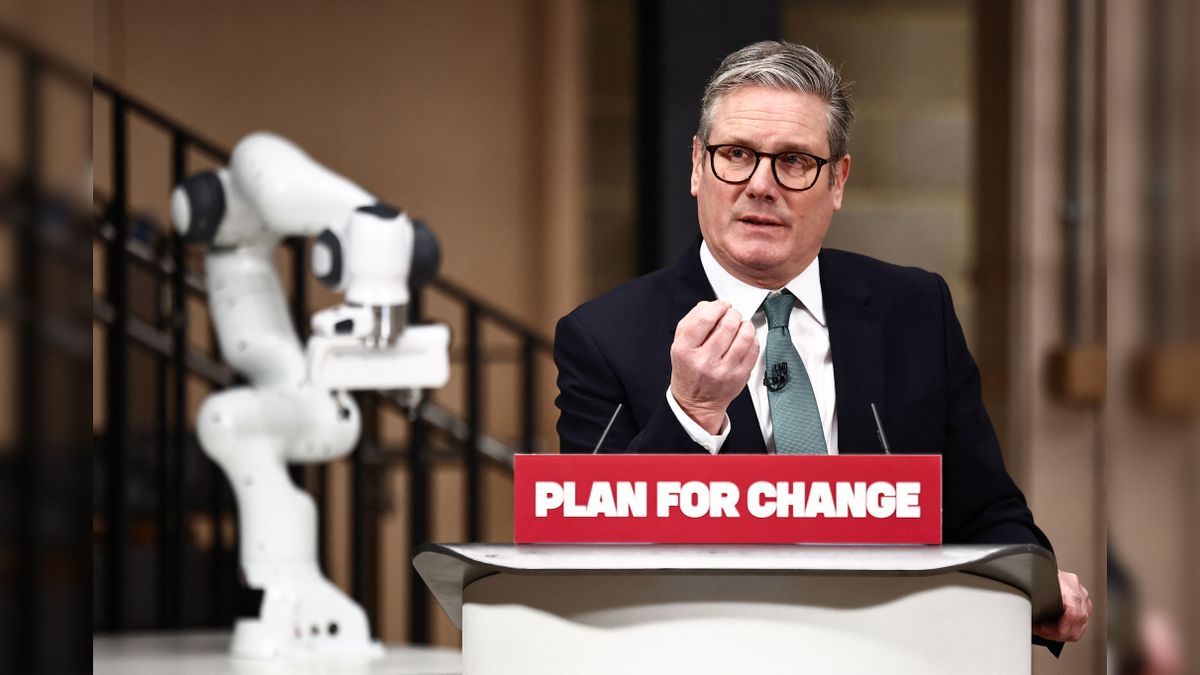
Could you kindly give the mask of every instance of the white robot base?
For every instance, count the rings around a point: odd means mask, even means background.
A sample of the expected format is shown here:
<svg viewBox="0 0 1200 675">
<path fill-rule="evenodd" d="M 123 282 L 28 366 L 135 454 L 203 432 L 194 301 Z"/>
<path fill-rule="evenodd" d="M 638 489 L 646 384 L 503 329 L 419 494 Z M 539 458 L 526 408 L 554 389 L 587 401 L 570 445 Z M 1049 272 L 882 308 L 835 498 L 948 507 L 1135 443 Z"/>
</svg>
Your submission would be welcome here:
<svg viewBox="0 0 1200 675">
<path fill-rule="evenodd" d="M 383 655 L 384 649 L 379 642 L 371 640 L 367 618 L 361 607 L 321 575 L 315 564 L 305 562 L 291 565 L 276 563 L 264 565 L 253 576 L 262 577 L 265 590 L 258 618 L 242 618 L 235 623 L 231 650 L 234 657 L 261 659 L 331 656 L 369 658 Z"/>
</svg>

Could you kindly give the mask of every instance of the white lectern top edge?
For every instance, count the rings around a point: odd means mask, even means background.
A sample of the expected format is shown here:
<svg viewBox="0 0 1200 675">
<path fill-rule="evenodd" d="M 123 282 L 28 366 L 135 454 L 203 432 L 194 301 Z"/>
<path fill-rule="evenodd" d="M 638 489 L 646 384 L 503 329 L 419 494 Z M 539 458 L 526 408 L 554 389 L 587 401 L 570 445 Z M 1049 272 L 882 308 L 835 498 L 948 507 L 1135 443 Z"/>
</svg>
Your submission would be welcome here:
<svg viewBox="0 0 1200 675">
<path fill-rule="evenodd" d="M 801 545 L 549 544 L 527 545 L 496 544 L 423 544 L 417 548 L 412 564 L 455 626 L 461 629 L 463 589 L 475 580 L 498 573 L 529 575 L 586 573 L 591 574 L 739 574 L 925 576 L 962 572 L 991 579 L 1013 586 L 1031 599 L 1033 621 L 1053 620 L 1063 612 L 1055 558 L 1048 550 L 1034 545 L 960 545 L 926 546 L 862 545 L 851 546 Z"/>
</svg>

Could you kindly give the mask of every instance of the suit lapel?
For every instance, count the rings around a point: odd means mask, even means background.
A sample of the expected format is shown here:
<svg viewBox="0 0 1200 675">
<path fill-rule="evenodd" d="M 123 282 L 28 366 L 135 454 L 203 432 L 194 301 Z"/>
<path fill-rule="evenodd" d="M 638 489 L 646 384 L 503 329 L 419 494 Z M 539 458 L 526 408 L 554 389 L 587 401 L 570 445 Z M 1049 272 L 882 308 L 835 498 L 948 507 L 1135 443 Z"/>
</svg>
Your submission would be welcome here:
<svg viewBox="0 0 1200 675">
<path fill-rule="evenodd" d="M 667 334 L 666 344 L 669 348 L 678 322 L 699 302 L 716 300 L 716 295 L 703 269 L 699 254 L 701 240 L 698 236 L 694 243 L 675 265 L 674 272 L 672 314 L 665 323 Z M 762 454 L 766 452 L 765 444 L 748 388 L 744 387 L 728 408 L 732 430 L 724 445 L 727 450 L 734 453 L 751 453 Z"/>
<path fill-rule="evenodd" d="M 874 402 L 882 411 L 884 387 L 884 355 L 883 324 L 880 315 L 870 307 L 870 290 L 850 266 L 850 261 L 838 251 L 821 250 L 820 274 L 834 370 L 838 421 L 839 452 L 843 454 L 881 453 L 869 405 Z"/>
</svg>

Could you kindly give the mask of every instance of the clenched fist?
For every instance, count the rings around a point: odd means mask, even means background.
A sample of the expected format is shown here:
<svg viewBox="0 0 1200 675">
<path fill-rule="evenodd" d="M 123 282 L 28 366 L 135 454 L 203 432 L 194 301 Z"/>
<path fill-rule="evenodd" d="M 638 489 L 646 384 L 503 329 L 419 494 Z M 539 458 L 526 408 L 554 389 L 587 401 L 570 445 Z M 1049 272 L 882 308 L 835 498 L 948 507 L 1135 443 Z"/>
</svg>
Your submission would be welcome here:
<svg viewBox="0 0 1200 675">
<path fill-rule="evenodd" d="M 673 396 L 682 410 L 708 432 L 715 435 L 720 432 L 728 406 L 746 385 L 751 371 L 758 357 L 759 349 L 752 322 L 742 320 L 740 314 L 725 301 L 701 301 L 678 323 L 670 350 L 672 369 L 670 388 Z"/>
</svg>

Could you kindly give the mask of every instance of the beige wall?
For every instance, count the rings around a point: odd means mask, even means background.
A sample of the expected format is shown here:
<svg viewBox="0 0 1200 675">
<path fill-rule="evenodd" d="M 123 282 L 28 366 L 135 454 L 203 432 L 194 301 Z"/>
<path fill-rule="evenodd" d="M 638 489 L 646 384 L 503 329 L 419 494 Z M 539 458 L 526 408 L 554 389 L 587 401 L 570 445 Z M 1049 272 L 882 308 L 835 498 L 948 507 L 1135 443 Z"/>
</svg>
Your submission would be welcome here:
<svg viewBox="0 0 1200 675">
<path fill-rule="evenodd" d="M 637 226 L 636 185 L 640 150 L 637 143 L 636 89 L 638 74 L 635 6 L 631 0 L 589 0 L 587 30 L 588 68 L 587 121 L 587 244 L 588 296 L 597 296 L 634 277 L 637 269 Z"/>
</svg>

